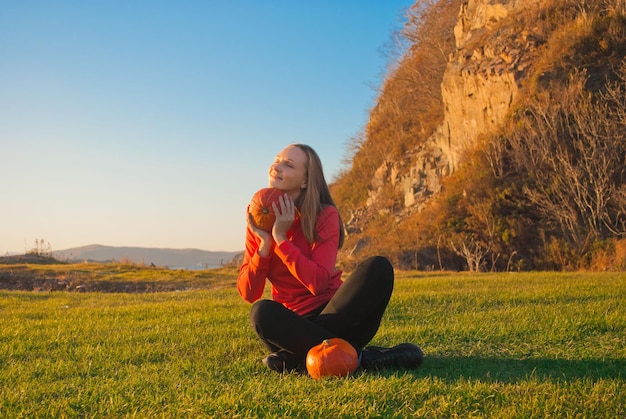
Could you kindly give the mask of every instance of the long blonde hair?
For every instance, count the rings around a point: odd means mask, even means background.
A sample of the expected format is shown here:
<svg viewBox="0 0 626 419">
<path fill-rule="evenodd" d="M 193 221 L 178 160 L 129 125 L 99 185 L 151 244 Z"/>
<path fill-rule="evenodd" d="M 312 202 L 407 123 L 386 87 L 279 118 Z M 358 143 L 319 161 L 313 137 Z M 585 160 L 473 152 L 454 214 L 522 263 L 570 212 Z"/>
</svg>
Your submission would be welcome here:
<svg viewBox="0 0 626 419">
<path fill-rule="evenodd" d="M 313 243 L 317 239 L 316 234 L 316 226 L 318 217 L 325 205 L 336 206 L 333 200 L 327 183 L 324 176 L 322 164 L 318 155 L 312 147 L 304 144 L 291 144 L 302 150 L 307 156 L 306 168 L 307 182 L 306 187 L 296 201 L 296 205 L 300 211 L 300 220 L 303 232 L 309 243 Z M 338 248 L 343 246 L 345 235 L 343 223 L 339 214 L 339 222 L 340 234 Z"/>
</svg>

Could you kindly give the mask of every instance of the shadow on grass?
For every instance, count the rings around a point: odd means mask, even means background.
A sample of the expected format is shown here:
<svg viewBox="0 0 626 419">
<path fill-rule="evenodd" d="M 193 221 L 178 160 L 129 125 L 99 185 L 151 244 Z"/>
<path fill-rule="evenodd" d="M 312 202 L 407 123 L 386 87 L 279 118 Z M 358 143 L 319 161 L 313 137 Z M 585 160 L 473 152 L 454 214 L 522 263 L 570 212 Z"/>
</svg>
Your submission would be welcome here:
<svg viewBox="0 0 626 419">
<path fill-rule="evenodd" d="M 592 359 L 571 360 L 557 359 L 519 359 L 468 357 L 446 357 L 426 356 L 421 368 L 414 372 L 420 377 L 426 376 L 435 377 L 446 380 L 470 379 L 486 381 L 515 382 L 526 381 L 532 378 L 536 378 L 546 381 L 565 381 L 583 379 L 597 380 L 602 379 L 625 379 L 626 359 L 608 359 L 604 360 Z"/>
</svg>

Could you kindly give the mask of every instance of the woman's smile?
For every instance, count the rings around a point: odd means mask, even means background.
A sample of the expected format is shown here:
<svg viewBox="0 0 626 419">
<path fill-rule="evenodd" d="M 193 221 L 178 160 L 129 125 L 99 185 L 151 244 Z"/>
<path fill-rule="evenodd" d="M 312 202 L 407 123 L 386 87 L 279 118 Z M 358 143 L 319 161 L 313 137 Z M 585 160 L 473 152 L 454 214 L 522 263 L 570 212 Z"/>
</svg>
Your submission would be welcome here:
<svg viewBox="0 0 626 419">
<path fill-rule="evenodd" d="M 269 187 L 273 187 L 281 190 L 287 193 L 294 199 L 298 197 L 302 190 L 306 187 L 307 175 L 307 156 L 300 148 L 293 146 L 288 146 L 278 154 L 268 170 L 269 183 Z"/>
</svg>

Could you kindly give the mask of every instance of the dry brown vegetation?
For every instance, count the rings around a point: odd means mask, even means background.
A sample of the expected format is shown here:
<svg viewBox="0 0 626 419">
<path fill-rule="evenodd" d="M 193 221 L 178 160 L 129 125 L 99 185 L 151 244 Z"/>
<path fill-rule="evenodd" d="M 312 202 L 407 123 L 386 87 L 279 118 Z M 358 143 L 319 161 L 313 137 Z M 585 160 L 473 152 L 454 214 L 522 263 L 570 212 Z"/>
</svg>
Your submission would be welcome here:
<svg viewBox="0 0 626 419">
<path fill-rule="evenodd" d="M 68 264 L 50 258 L 33 255 L 0 257 L 0 288 L 5 290 L 46 292 L 53 291 L 125 293 L 138 293 L 170 291 L 182 291 L 196 289 L 212 289 L 224 287 L 234 287 L 236 272 L 235 268 L 228 268 L 197 270 L 175 270 L 164 268 L 143 266 L 131 263 L 84 263 Z"/>
<path fill-rule="evenodd" d="M 381 87 L 376 105 L 370 112 L 370 118 L 364 132 L 352 138 L 348 145 L 348 157 L 351 167 L 339 176 L 333 186 L 333 191 L 342 208 L 353 209 L 365 204 L 371 179 L 375 171 L 383 162 L 389 156 L 401 159 L 406 150 L 427 139 L 443 117 L 443 107 L 440 87 L 448 56 L 454 46 L 453 27 L 458 15 L 460 0 L 443 0 L 439 1 L 419 0 L 413 5 L 408 13 L 408 23 L 400 35 L 412 44 L 404 55 L 396 62 L 391 63 L 387 77 Z M 397 198 L 391 192 L 388 198 L 392 201 Z"/>
</svg>

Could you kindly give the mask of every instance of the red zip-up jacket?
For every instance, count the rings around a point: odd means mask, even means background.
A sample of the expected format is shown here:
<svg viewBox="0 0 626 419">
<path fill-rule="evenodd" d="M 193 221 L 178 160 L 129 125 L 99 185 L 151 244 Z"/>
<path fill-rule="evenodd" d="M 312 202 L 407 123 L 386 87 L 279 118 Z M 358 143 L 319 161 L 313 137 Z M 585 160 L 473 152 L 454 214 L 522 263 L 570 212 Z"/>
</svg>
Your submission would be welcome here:
<svg viewBox="0 0 626 419">
<path fill-rule="evenodd" d="M 313 244 L 309 244 L 301 228 L 300 219 L 297 217 L 287 234 L 287 239 L 277 246 L 275 245 L 270 256 L 263 258 L 257 252 L 261 240 L 248 228 L 246 234 L 246 249 L 237 282 L 238 290 L 243 299 L 251 303 L 261 299 L 267 279 L 271 283 L 272 299 L 282 304 L 299 315 L 304 315 L 328 302 L 342 283 L 341 277 L 342 272 L 335 267 L 338 249 L 340 227 L 338 210 L 332 206 L 325 206 L 319 216 L 316 228 L 318 237 Z"/>
</svg>

